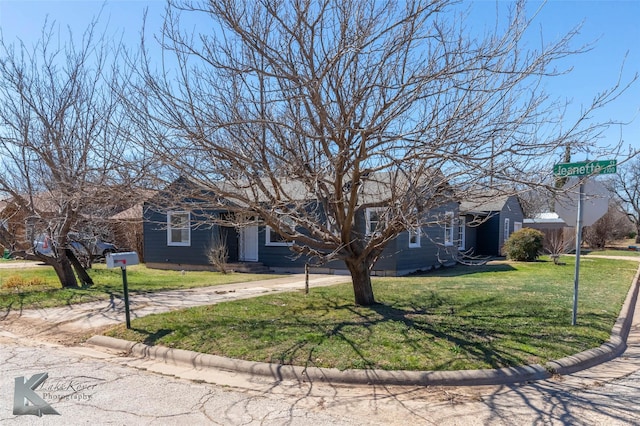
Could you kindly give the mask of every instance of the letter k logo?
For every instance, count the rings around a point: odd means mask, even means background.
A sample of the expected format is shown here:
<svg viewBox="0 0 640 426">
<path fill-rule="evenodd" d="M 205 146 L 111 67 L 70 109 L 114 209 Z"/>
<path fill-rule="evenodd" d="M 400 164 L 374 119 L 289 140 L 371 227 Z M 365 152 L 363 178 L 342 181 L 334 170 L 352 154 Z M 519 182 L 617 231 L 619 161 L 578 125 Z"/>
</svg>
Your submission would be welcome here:
<svg viewBox="0 0 640 426">
<path fill-rule="evenodd" d="M 15 378 L 14 406 L 13 411 L 13 415 L 23 415 L 27 414 L 36 415 L 40 417 L 44 414 L 50 414 L 59 415 L 59 413 L 55 410 L 45 401 L 33 391 L 48 378 L 48 373 L 34 374 L 27 382 L 23 377 Z"/>
</svg>

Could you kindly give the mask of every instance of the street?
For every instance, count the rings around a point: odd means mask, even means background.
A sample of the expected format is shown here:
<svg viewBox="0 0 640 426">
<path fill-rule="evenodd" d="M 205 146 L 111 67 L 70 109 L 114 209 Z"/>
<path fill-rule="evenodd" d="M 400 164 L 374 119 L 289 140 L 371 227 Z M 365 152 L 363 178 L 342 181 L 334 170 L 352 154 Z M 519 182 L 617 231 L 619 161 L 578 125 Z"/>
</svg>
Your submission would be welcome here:
<svg viewBox="0 0 640 426">
<path fill-rule="evenodd" d="M 390 424 L 487 425 L 539 424 L 630 425 L 640 423 L 640 411 L 636 401 L 640 391 L 640 341 L 635 340 L 623 357 L 573 375 L 540 382 L 519 385 L 454 388 L 389 387 L 379 386 L 334 386 L 329 384 L 269 383 L 263 378 L 239 376 L 232 372 L 198 371 L 98 351 L 81 346 L 67 347 L 15 336 L 8 332 L 0 332 L 0 423 L 5 424 L 157 424 L 288 425 L 386 425 Z M 60 414 L 40 417 L 32 415 L 16 416 L 12 414 L 15 377 L 28 378 L 38 373 L 48 373 L 48 378 L 35 392 Z"/>
</svg>

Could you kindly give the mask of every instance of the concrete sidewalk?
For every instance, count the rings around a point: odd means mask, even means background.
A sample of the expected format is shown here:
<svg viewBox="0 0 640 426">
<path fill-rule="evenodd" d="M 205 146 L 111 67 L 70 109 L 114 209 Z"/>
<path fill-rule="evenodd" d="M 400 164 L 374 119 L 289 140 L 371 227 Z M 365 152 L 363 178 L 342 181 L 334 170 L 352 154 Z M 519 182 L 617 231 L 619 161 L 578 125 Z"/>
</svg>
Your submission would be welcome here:
<svg viewBox="0 0 640 426">
<path fill-rule="evenodd" d="M 131 319 L 141 318 L 147 315 L 160 313 L 197 306 L 209 305 L 227 301 L 255 297 L 263 294 L 297 290 L 303 290 L 305 286 L 305 274 L 296 274 L 285 277 L 207 287 L 133 294 L 129 298 Z M 38 321 L 55 325 L 62 331 L 96 331 L 108 326 L 125 323 L 125 307 L 123 299 L 111 297 L 111 300 L 99 301 L 80 304 L 72 304 L 61 307 L 23 310 L 13 321 L 24 319 Z M 311 274 L 309 278 L 309 288 L 333 285 L 350 281 L 348 277 L 336 275 L 321 275 Z"/>
</svg>

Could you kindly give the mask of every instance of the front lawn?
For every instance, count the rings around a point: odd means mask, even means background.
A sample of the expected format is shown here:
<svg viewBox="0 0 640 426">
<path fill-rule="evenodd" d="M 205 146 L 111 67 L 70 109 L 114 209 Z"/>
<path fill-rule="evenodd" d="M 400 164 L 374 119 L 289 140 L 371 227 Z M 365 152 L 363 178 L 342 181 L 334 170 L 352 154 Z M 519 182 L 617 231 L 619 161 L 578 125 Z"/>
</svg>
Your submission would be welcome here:
<svg viewBox="0 0 640 426">
<path fill-rule="evenodd" d="M 0 307 L 1 311 L 60 306 L 99 300 L 108 300 L 111 295 L 122 297 L 123 288 L 121 268 L 107 269 L 104 265 L 96 264 L 88 271 L 95 284 L 89 288 L 69 289 L 62 288 L 52 267 L 44 266 L 20 268 L 0 268 Z M 127 282 L 130 293 L 145 292 L 211 286 L 273 278 L 278 275 L 234 273 L 226 274 L 202 271 L 175 271 L 148 269 L 143 264 L 127 267 Z"/>
<path fill-rule="evenodd" d="M 577 326 L 571 326 L 574 258 L 565 257 L 566 264 L 558 266 L 549 261 L 530 263 L 505 262 L 491 265 L 472 267 L 459 266 L 418 276 L 374 279 L 374 290 L 379 304 L 371 307 L 354 306 L 351 285 L 343 285 L 312 289 L 309 295 L 298 292 L 278 294 L 145 317 L 132 321 L 132 331 L 118 325 L 106 334 L 114 337 L 248 360 L 324 367 L 423 370 L 446 370 L 492 368 L 545 362 L 598 346 L 607 340 L 638 267 L 638 262 L 592 258 L 582 260 Z"/>
</svg>

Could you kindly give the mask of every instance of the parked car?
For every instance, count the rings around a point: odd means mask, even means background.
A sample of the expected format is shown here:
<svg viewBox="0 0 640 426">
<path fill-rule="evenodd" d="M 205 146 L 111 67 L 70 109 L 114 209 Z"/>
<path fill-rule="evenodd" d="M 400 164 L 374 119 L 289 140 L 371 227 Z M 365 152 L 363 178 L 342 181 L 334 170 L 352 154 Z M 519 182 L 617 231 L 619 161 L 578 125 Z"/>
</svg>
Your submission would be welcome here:
<svg viewBox="0 0 640 426">
<path fill-rule="evenodd" d="M 119 251 L 114 244 L 103 241 L 99 238 L 85 236 L 75 233 L 70 233 L 69 236 L 71 249 L 79 256 L 86 256 L 90 255 L 94 257 L 103 257 L 107 254 Z M 49 256 L 53 255 L 53 247 L 54 242 L 47 236 L 41 234 L 34 243 L 34 247 L 37 252 L 44 255 Z"/>
</svg>

